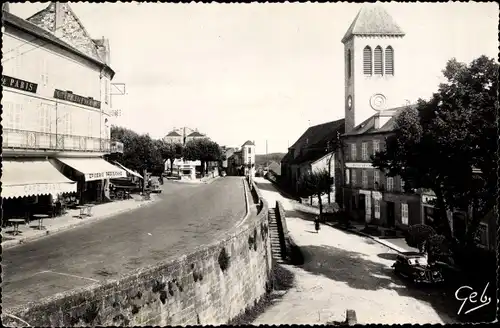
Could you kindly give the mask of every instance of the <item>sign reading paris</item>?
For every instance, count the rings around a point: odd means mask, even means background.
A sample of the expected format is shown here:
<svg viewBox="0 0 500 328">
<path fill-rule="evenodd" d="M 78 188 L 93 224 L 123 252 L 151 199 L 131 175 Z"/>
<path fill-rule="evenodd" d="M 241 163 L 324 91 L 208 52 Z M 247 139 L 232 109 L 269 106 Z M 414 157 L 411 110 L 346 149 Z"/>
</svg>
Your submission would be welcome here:
<svg viewBox="0 0 500 328">
<path fill-rule="evenodd" d="M 2 75 L 2 86 L 9 87 L 29 92 L 36 93 L 37 89 L 37 84 L 8 76 L 4 75 Z"/>
<path fill-rule="evenodd" d="M 54 94 L 54 98 L 60 99 L 79 104 L 99 109 L 101 108 L 101 102 L 97 100 L 95 100 L 89 97 L 85 97 L 78 95 L 72 93 L 72 92 L 68 91 L 64 91 L 57 89 L 55 89 Z"/>
</svg>

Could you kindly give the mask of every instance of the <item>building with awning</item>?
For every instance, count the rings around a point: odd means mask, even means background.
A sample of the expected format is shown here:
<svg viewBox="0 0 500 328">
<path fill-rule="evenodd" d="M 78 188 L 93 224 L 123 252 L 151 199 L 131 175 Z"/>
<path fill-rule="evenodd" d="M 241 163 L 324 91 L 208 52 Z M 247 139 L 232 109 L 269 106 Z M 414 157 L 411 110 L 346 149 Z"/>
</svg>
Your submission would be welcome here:
<svg viewBox="0 0 500 328">
<path fill-rule="evenodd" d="M 2 187 L 1 196 L 5 199 L 25 197 L 45 195 L 57 195 L 63 193 L 70 193 L 78 191 L 76 182 L 67 178 L 62 174 L 46 159 L 30 159 L 18 160 L 10 159 L 2 161 L 2 179 L 1 177 Z"/>
<path fill-rule="evenodd" d="M 110 163 L 106 161 L 101 158 L 55 158 L 53 163 L 57 166 L 61 168 L 61 164 L 65 165 L 75 170 L 77 175 L 81 176 L 85 182 L 126 177 L 127 175 L 125 170 Z"/>
<path fill-rule="evenodd" d="M 143 177 L 138 173 L 130 169 L 129 169 L 118 162 L 115 161 L 114 164 L 115 164 L 119 167 L 126 171 L 129 175 L 136 177 L 140 179 L 143 179 Z"/>
</svg>

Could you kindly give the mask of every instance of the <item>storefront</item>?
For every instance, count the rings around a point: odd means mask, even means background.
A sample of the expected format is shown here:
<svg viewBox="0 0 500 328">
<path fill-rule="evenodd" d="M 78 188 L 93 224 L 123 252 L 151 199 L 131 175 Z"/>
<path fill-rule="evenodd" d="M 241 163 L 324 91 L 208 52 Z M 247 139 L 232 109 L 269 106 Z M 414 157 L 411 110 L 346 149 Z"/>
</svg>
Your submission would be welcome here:
<svg viewBox="0 0 500 328">
<path fill-rule="evenodd" d="M 109 163 L 101 158 L 55 158 L 50 161 L 67 177 L 78 182 L 78 191 L 80 202 L 101 202 L 109 197 L 109 179 L 113 179 L 126 177 L 127 174 L 125 170 Z"/>
<path fill-rule="evenodd" d="M 2 191 L 4 218 L 8 219 L 16 216 L 28 218 L 35 211 L 41 211 L 48 208 L 61 194 L 69 194 L 77 192 L 77 186 L 76 182 L 69 179 L 62 174 L 45 158 L 19 159 L 9 158 L 2 161 Z"/>
</svg>

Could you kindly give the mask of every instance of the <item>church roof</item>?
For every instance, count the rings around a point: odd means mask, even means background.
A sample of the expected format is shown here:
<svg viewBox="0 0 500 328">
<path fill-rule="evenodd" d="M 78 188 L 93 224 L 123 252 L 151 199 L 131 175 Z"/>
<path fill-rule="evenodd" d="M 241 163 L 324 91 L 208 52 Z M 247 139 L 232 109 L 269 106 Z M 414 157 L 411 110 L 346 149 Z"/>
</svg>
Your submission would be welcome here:
<svg viewBox="0 0 500 328">
<path fill-rule="evenodd" d="M 246 145 L 251 146 L 255 146 L 255 145 L 252 141 L 248 140 L 241 146 L 248 146 Z"/>
<path fill-rule="evenodd" d="M 175 131 L 173 131 L 169 133 L 168 132 L 167 137 L 180 137 L 181 135 Z"/>
<path fill-rule="evenodd" d="M 372 35 L 397 36 L 404 36 L 405 34 L 400 27 L 388 13 L 384 8 L 378 5 L 369 4 L 363 6 L 358 13 L 342 40 L 342 43 L 344 43 L 355 35 L 374 36 Z"/>
<path fill-rule="evenodd" d="M 395 128 L 396 119 L 402 111 L 403 112 L 406 108 L 417 109 L 416 105 L 412 104 L 414 105 L 410 105 L 394 108 L 387 110 L 387 113 L 391 113 L 383 116 L 390 116 L 390 119 L 381 126 L 377 127 L 376 119 L 380 114 L 378 113 L 373 115 L 355 127 L 350 131 L 345 133 L 344 136 L 351 136 L 367 134 L 372 134 L 393 132 Z"/>
</svg>

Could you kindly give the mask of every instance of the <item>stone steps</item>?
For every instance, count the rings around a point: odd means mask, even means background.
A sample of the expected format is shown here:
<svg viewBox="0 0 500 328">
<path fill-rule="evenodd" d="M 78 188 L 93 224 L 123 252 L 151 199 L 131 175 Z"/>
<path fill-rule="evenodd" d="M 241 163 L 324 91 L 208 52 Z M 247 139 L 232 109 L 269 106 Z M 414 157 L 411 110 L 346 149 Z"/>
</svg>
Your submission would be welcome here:
<svg viewBox="0 0 500 328">
<path fill-rule="evenodd" d="M 269 235 L 271 239 L 271 248 L 273 259 L 279 263 L 284 263 L 282 259 L 281 251 L 281 247 L 280 240 L 278 232 L 278 226 L 276 220 L 275 209 L 270 208 L 272 209 L 269 209 Z"/>
</svg>

